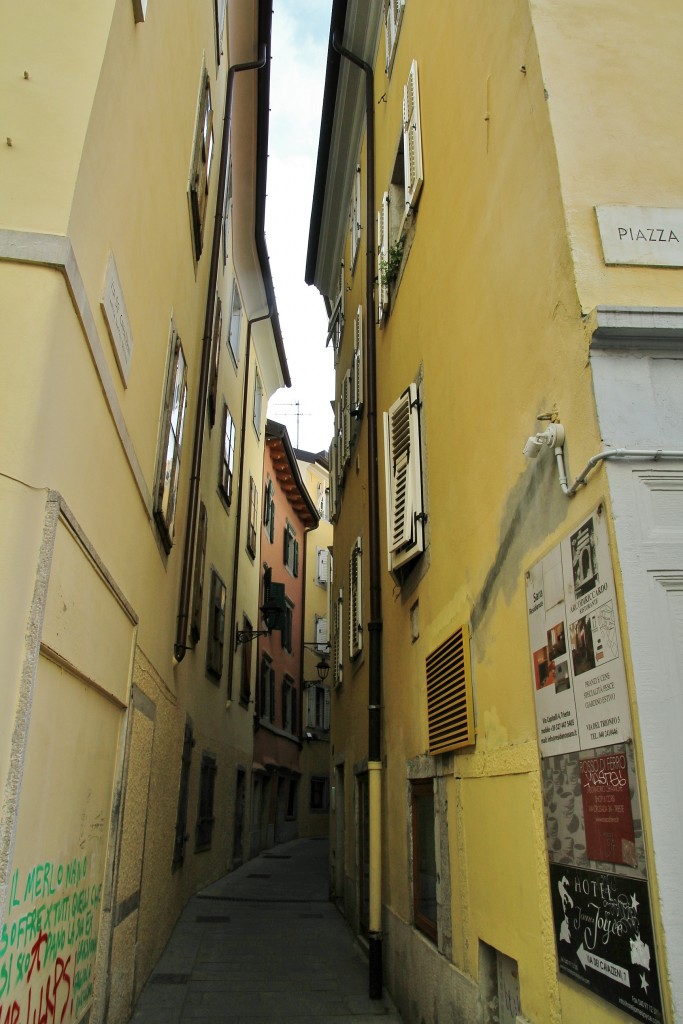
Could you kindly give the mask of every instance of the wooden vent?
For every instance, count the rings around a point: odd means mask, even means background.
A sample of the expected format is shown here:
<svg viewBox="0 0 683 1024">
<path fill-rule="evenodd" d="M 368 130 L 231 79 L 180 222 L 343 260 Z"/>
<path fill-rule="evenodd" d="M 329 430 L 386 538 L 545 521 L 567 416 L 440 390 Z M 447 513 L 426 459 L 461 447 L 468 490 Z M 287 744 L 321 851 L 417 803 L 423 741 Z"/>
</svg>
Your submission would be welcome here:
<svg viewBox="0 0 683 1024">
<path fill-rule="evenodd" d="M 426 660 L 428 724 L 429 736 L 429 753 L 433 755 L 451 751 L 475 743 L 475 737 L 468 627 L 461 627 L 429 655 Z"/>
</svg>

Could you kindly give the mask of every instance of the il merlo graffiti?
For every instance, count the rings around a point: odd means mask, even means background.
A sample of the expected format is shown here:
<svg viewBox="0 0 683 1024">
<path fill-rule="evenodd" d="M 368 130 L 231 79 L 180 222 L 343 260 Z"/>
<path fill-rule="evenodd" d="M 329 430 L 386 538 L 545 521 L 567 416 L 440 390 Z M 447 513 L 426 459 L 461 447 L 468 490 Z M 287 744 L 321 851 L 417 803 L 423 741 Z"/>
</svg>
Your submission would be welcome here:
<svg viewBox="0 0 683 1024">
<path fill-rule="evenodd" d="M 34 865 L 26 874 L 16 868 L 12 874 L 6 919 L 0 930 L 0 1024 L 61 1024 L 78 1020 L 93 996 L 94 968 L 103 884 L 95 867 L 95 859 L 82 856 L 65 863 L 44 862 Z"/>
</svg>

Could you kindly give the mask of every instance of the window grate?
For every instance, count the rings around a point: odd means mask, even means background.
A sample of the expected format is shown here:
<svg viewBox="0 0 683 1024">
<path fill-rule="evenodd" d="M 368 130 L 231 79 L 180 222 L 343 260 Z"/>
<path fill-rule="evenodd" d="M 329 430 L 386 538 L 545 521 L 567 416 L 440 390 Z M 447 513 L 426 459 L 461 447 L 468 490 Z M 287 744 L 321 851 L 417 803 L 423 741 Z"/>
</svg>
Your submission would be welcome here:
<svg viewBox="0 0 683 1024">
<path fill-rule="evenodd" d="M 429 736 L 429 751 L 432 755 L 451 751 L 475 743 L 475 735 L 468 631 L 465 627 L 461 627 L 429 655 L 426 660 L 428 726 Z"/>
</svg>

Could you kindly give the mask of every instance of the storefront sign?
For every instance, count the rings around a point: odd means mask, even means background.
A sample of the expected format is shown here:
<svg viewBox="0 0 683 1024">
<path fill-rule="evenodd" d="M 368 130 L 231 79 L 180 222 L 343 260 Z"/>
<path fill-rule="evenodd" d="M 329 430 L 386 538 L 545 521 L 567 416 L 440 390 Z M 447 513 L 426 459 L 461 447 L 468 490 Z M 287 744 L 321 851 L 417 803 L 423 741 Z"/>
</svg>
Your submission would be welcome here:
<svg viewBox="0 0 683 1024">
<path fill-rule="evenodd" d="M 592 990 L 640 1021 L 657 1024 L 663 1021 L 647 883 L 638 879 L 550 864 L 553 911 L 557 929 L 556 940 L 561 971 Z"/>
</svg>

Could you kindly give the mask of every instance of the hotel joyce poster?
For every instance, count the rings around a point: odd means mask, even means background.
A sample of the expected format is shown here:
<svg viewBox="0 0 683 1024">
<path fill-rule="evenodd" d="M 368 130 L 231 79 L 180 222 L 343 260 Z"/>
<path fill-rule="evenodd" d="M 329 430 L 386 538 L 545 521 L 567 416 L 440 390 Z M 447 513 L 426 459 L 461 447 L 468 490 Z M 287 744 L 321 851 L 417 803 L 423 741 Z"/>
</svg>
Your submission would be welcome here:
<svg viewBox="0 0 683 1024">
<path fill-rule="evenodd" d="M 644 834 L 633 745 L 631 719 L 605 514 L 599 508 L 527 573 L 527 598 L 531 667 L 541 759 L 541 780 L 556 943 L 560 971 L 642 1022 L 660 1024 L 663 1020 L 648 884 Z"/>
</svg>

